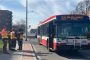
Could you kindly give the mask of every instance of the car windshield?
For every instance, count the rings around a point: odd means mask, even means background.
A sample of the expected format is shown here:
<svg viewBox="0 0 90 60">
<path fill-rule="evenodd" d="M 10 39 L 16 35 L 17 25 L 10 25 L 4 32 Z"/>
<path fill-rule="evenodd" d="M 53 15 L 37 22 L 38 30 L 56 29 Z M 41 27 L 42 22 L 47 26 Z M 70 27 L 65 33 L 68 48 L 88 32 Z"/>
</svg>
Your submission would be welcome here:
<svg viewBox="0 0 90 60">
<path fill-rule="evenodd" d="M 61 23 L 63 24 L 59 24 L 57 30 L 58 34 L 56 35 L 59 37 L 64 36 L 62 37 L 69 36 L 83 36 L 87 33 L 90 32 L 90 24 L 88 23 Z"/>
</svg>

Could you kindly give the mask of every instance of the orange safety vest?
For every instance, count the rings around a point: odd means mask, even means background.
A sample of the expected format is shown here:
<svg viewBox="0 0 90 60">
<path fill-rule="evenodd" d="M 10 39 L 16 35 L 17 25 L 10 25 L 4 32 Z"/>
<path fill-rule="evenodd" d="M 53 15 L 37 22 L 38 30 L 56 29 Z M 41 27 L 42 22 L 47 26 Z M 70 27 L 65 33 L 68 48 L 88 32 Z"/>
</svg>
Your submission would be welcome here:
<svg viewBox="0 0 90 60">
<path fill-rule="evenodd" d="M 15 34 L 15 32 L 13 31 L 11 32 L 10 33 L 10 39 L 16 39 Z"/>
<path fill-rule="evenodd" d="M 3 38 L 8 38 L 8 34 L 6 30 L 3 29 L 1 32 L 2 39 Z"/>
</svg>

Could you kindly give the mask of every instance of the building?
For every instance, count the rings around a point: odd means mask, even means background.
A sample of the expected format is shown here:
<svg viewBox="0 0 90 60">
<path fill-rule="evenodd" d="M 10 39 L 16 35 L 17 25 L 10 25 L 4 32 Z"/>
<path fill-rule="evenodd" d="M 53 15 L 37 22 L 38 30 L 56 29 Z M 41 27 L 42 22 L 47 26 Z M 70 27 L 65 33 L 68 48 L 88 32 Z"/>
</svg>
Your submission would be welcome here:
<svg viewBox="0 0 90 60">
<path fill-rule="evenodd" d="M 0 31 L 3 27 L 7 27 L 7 28 L 9 31 L 12 27 L 12 12 L 7 10 L 0 10 Z"/>
</svg>

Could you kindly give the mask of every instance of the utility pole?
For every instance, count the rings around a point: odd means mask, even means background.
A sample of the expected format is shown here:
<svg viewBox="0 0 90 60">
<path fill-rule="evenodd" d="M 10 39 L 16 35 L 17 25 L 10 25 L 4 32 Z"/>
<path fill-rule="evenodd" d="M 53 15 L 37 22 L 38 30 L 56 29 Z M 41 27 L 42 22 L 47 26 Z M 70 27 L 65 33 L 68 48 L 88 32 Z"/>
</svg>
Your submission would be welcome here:
<svg viewBox="0 0 90 60">
<path fill-rule="evenodd" d="M 26 0 L 26 42 L 27 40 L 27 28 L 28 22 L 27 24 L 28 18 L 28 0 Z"/>
</svg>

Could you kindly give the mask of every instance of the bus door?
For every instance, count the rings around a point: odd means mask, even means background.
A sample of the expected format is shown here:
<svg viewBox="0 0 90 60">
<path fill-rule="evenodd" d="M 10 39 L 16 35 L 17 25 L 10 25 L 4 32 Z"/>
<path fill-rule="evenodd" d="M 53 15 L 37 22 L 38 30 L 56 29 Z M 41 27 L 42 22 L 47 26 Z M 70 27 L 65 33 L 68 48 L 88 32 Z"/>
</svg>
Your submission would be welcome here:
<svg viewBox="0 0 90 60">
<path fill-rule="evenodd" d="M 54 29 L 55 31 L 54 27 L 53 22 L 50 22 L 49 25 L 49 41 L 48 42 L 49 48 L 52 48 L 53 50 L 53 44 L 54 32 L 55 32 Z"/>
</svg>

